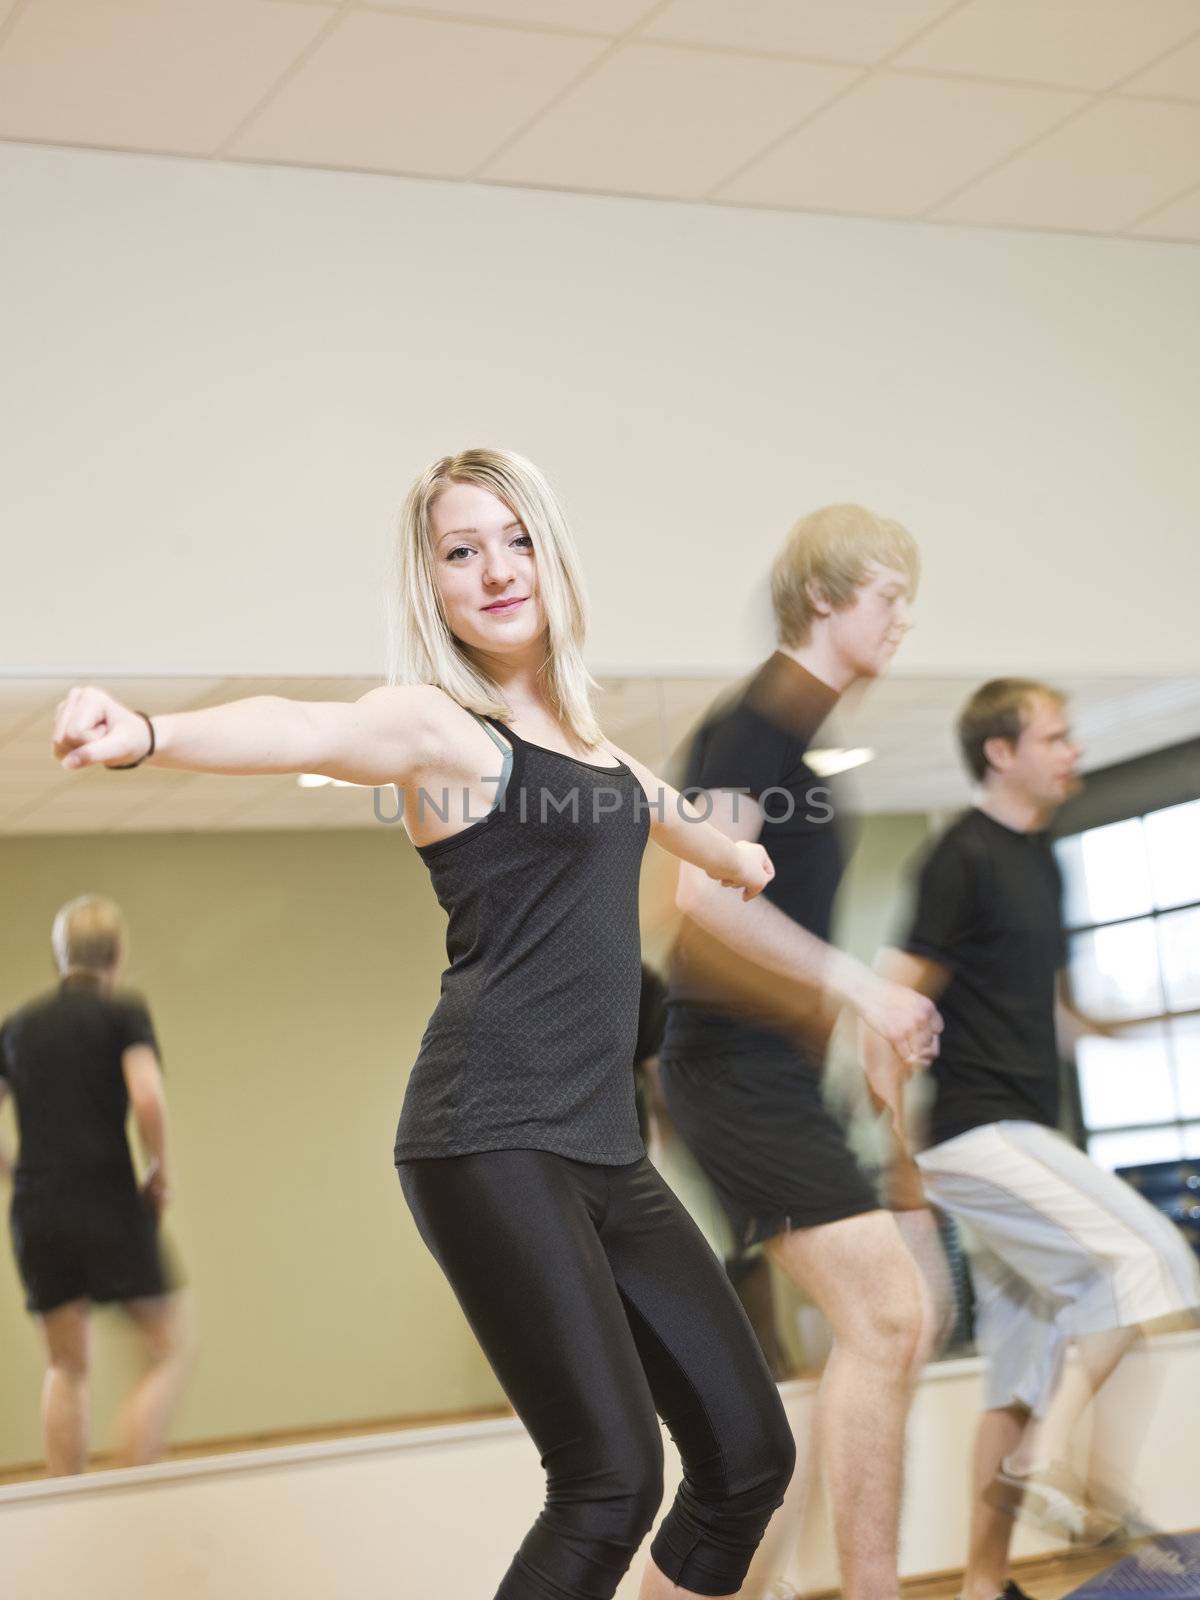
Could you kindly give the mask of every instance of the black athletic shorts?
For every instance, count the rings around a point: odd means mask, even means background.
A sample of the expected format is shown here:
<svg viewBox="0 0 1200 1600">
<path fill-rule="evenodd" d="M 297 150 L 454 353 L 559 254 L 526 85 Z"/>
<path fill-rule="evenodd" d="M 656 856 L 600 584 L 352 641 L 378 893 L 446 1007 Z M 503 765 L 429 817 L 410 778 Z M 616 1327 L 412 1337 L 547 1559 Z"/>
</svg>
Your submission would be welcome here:
<svg viewBox="0 0 1200 1600">
<path fill-rule="evenodd" d="M 746 1247 L 790 1230 L 812 1227 L 880 1209 L 880 1198 L 848 1148 L 844 1129 L 823 1101 L 820 1071 L 797 1052 L 782 1047 L 777 1051 L 662 1057 L 659 1077 L 673 1121 L 721 1200 L 739 1243 Z"/>
<path fill-rule="evenodd" d="M 10 1214 L 12 1241 L 29 1311 L 41 1314 L 81 1298 L 101 1303 L 126 1301 L 163 1295 L 174 1287 L 163 1259 L 156 1220 L 136 1187 L 96 1194 L 14 1194 Z"/>
</svg>

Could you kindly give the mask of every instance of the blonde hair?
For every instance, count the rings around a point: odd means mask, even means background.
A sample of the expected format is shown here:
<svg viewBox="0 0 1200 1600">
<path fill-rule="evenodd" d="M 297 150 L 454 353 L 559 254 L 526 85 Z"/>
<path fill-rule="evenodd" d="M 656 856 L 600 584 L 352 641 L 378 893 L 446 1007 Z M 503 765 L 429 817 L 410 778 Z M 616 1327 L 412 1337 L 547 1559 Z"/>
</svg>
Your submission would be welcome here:
<svg viewBox="0 0 1200 1600">
<path fill-rule="evenodd" d="M 914 538 L 901 524 L 852 503 L 826 506 L 800 519 L 790 531 L 771 571 L 771 594 L 781 644 L 792 646 L 806 644 L 816 615 L 812 590 L 819 590 L 836 611 L 850 605 L 872 562 L 903 571 L 908 577 L 910 595 L 915 593 L 919 575 L 919 556 Z"/>
<path fill-rule="evenodd" d="M 504 451 L 476 447 L 435 461 L 419 477 L 408 494 L 401 514 L 392 582 L 389 588 L 391 649 L 389 682 L 435 685 L 468 710 L 506 720 L 511 713 L 497 684 L 479 668 L 446 623 L 434 571 L 431 511 L 438 496 L 453 484 L 472 484 L 491 493 L 510 509 L 531 539 L 537 565 L 538 590 L 547 624 L 547 652 L 542 669 L 551 706 L 579 741 L 591 749 L 602 737 L 590 699 L 597 686 L 584 665 L 582 650 L 586 631 L 586 599 L 577 551 L 561 507 L 543 473 L 524 457 Z"/>
<path fill-rule="evenodd" d="M 68 902 L 55 915 L 51 937 L 54 956 L 60 975 L 75 971 L 103 973 L 115 967 L 123 955 L 126 942 L 126 928 L 121 912 L 115 903 L 101 896 L 85 895 Z"/>
<path fill-rule="evenodd" d="M 1056 688 L 1036 680 L 1013 677 L 990 680 L 974 692 L 959 716 L 957 730 L 961 751 L 972 777 L 982 783 L 991 767 L 984 748 L 990 739 L 1001 738 L 1015 745 L 1027 723 L 1031 700 L 1043 697 L 1059 705 L 1066 704 L 1066 696 Z"/>
</svg>

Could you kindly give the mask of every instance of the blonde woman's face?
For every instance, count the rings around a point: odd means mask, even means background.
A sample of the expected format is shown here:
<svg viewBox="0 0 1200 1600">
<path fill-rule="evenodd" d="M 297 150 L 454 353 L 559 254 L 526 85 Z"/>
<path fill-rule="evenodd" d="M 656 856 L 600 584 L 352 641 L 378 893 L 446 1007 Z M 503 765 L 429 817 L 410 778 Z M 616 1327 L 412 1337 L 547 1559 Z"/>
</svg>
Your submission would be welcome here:
<svg viewBox="0 0 1200 1600">
<path fill-rule="evenodd" d="M 513 654 L 537 642 L 546 629 L 538 588 L 536 563 L 531 539 L 510 508 L 489 491 L 473 484 L 451 484 L 432 504 L 430 517 L 434 573 L 447 622 L 456 639 L 471 649 L 488 654 Z"/>
</svg>

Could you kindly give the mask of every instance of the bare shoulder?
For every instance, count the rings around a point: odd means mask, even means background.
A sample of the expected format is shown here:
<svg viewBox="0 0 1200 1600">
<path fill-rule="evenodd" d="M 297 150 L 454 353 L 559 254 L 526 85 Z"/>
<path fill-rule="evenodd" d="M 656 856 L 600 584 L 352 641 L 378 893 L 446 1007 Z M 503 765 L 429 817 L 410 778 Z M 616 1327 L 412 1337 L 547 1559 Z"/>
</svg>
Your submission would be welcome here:
<svg viewBox="0 0 1200 1600">
<path fill-rule="evenodd" d="M 610 738 L 603 736 L 599 747 L 605 750 L 618 761 L 624 763 L 640 782 L 648 797 L 662 790 L 665 786 L 645 764 L 619 746 Z"/>
<path fill-rule="evenodd" d="M 368 691 L 356 703 L 380 732 L 393 732 L 402 735 L 409 770 L 415 772 L 455 765 L 454 756 L 473 729 L 469 714 L 440 688 L 432 685 L 384 685 Z"/>
</svg>

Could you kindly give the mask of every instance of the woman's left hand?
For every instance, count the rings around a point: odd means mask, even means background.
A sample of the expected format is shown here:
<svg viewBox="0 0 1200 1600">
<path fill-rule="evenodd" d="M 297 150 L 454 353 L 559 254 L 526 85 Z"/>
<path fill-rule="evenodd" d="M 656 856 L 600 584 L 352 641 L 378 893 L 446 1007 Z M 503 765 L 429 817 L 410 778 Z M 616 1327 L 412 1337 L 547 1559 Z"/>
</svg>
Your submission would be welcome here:
<svg viewBox="0 0 1200 1600">
<path fill-rule="evenodd" d="M 759 843 L 746 840 L 736 840 L 733 847 L 737 855 L 737 872 L 720 880 L 724 885 L 742 889 L 742 898 L 747 901 L 756 897 L 775 876 L 774 867 L 764 847 Z"/>
</svg>

